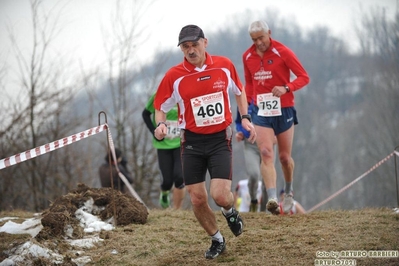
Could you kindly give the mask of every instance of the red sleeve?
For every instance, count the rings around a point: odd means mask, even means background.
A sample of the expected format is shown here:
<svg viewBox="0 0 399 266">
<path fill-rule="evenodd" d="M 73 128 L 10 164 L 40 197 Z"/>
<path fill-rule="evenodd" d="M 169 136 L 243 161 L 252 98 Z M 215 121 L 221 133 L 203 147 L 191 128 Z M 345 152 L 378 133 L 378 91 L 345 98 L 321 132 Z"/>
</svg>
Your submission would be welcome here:
<svg viewBox="0 0 399 266">
<path fill-rule="evenodd" d="M 231 68 L 230 66 L 231 77 L 235 84 L 239 89 L 241 91 L 243 88 L 243 86 L 240 79 L 235 67 L 233 63 L 230 60 L 230 64 Z"/>
<path fill-rule="evenodd" d="M 173 91 L 173 80 L 170 73 L 170 69 L 165 75 L 161 81 L 156 92 L 156 94 L 154 100 L 154 108 L 157 110 L 161 110 L 161 105 L 172 95 Z"/>
<path fill-rule="evenodd" d="M 296 77 L 297 78 L 292 81 L 288 84 L 288 85 L 291 91 L 295 91 L 300 89 L 307 85 L 310 81 L 310 79 L 306 71 L 295 54 L 294 52 L 287 48 L 285 56 L 283 56 L 285 62 L 287 66 L 293 73 Z"/>
<path fill-rule="evenodd" d="M 254 97 L 253 96 L 254 93 L 253 90 L 252 76 L 247 66 L 246 61 L 246 57 L 248 56 L 248 52 L 245 52 L 242 58 L 244 70 L 245 84 L 245 89 L 248 103 L 253 102 Z"/>
</svg>

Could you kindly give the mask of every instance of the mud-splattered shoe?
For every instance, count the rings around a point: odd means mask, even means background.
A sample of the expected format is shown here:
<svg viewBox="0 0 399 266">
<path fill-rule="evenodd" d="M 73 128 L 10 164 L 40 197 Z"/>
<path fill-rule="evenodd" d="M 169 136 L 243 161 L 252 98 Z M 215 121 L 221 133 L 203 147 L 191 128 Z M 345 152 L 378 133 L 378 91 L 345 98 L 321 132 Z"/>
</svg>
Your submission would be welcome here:
<svg viewBox="0 0 399 266">
<path fill-rule="evenodd" d="M 275 215 L 281 214 L 280 213 L 280 209 L 277 199 L 273 198 L 271 199 L 269 199 L 266 205 L 266 209 L 271 213 Z"/>
<path fill-rule="evenodd" d="M 205 258 L 210 259 L 214 259 L 220 255 L 225 249 L 226 245 L 225 240 L 223 237 L 223 242 L 220 242 L 216 240 L 212 240 L 212 242 L 211 246 L 205 253 Z"/>
<path fill-rule="evenodd" d="M 226 216 L 222 210 L 222 213 L 226 219 L 229 227 L 235 236 L 240 236 L 238 235 L 242 234 L 243 228 L 243 221 L 238 211 L 233 208 L 232 211 L 232 213 Z"/>
</svg>

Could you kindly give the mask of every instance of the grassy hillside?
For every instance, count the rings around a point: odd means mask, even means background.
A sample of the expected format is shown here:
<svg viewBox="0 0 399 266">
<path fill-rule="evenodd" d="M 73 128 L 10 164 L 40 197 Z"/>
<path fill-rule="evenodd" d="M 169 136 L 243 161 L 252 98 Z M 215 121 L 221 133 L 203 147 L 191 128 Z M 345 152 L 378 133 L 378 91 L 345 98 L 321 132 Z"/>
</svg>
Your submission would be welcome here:
<svg viewBox="0 0 399 266">
<path fill-rule="evenodd" d="M 132 224 L 117 228 L 112 231 L 100 231 L 100 237 L 105 240 L 98 243 L 94 248 L 81 250 L 73 249 L 61 238 L 56 238 L 36 243 L 57 251 L 64 256 L 64 265 L 76 265 L 69 260 L 81 256 L 90 256 L 91 261 L 85 265 L 266 265 L 315 265 L 316 252 L 345 251 L 375 251 L 399 250 L 399 216 L 390 209 L 366 209 L 350 211 L 339 211 L 333 210 L 317 212 L 303 215 L 285 216 L 274 216 L 263 213 L 241 213 L 245 223 L 244 233 L 238 237 L 234 237 L 220 212 L 216 212 L 218 222 L 221 230 L 227 241 L 227 250 L 215 260 L 206 260 L 203 253 L 210 245 L 210 239 L 199 225 L 191 211 L 157 210 L 150 210 L 147 222 L 143 224 Z M 0 246 L 0 259 L 5 259 L 4 251 L 15 245 L 31 239 L 29 235 L 12 235 L 0 232 L 1 241 Z M 357 265 L 399 265 L 399 258 L 354 258 Z M 11 216 L 28 217 L 33 214 L 20 212 L 16 213 L 2 212 L 0 217 Z M 36 260 L 35 265 L 50 265 L 49 261 L 45 259 Z"/>
</svg>

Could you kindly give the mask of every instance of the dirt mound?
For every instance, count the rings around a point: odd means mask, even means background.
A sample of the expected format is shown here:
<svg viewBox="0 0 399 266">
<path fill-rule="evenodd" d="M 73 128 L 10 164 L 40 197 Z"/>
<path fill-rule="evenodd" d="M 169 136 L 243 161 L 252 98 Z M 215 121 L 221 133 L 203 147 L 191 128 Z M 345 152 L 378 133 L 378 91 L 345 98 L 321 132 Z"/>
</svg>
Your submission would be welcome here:
<svg viewBox="0 0 399 266">
<path fill-rule="evenodd" d="M 43 212 L 41 221 L 43 228 L 35 239 L 42 240 L 62 236 L 66 234 L 66 228 L 69 226 L 73 228 L 73 238 L 80 238 L 84 235 L 83 228 L 79 225 L 79 221 L 74 213 L 88 202 L 92 200 L 93 209 L 90 209 L 91 214 L 98 216 L 102 221 L 106 221 L 113 217 L 114 221 L 114 225 L 121 226 L 133 223 L 140 224 L 146 223 L 148 215 L 148 210 L 142 203 L 132 196 L 124 194 L 117 190 L 110 188 L 90 188 L 84 184 L 78 184 L 77 188 L 66 195 L 59 197 L 51 204 L 49 208 Z"/>
</svg>

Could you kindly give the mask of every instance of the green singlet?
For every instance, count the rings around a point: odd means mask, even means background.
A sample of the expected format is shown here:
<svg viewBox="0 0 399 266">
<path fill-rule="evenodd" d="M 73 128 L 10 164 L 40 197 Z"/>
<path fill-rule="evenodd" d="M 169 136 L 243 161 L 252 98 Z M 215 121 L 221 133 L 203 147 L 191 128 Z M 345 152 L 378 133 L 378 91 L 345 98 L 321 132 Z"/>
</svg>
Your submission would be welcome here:
<svg viewBox="0 0 399 266">
<path fill-rule="evenodd" d="M 157 141 L 154 137 L 153 142 L 154 148 L 159 149 L 174 149 L 180 147 L 180 130 L 178 127 L 178 109 L 175 105 L 166 115 L 166 121 L 168 132 L 166 136 L 163 141 Z M 153 104 L 155 96 L 155 94 L 153 94 L 147 103 L 145 107 L 152 115 L 152 120 L 155 127 L 157 126 L 155 123 L 155 109 Z"/>
</svg>

